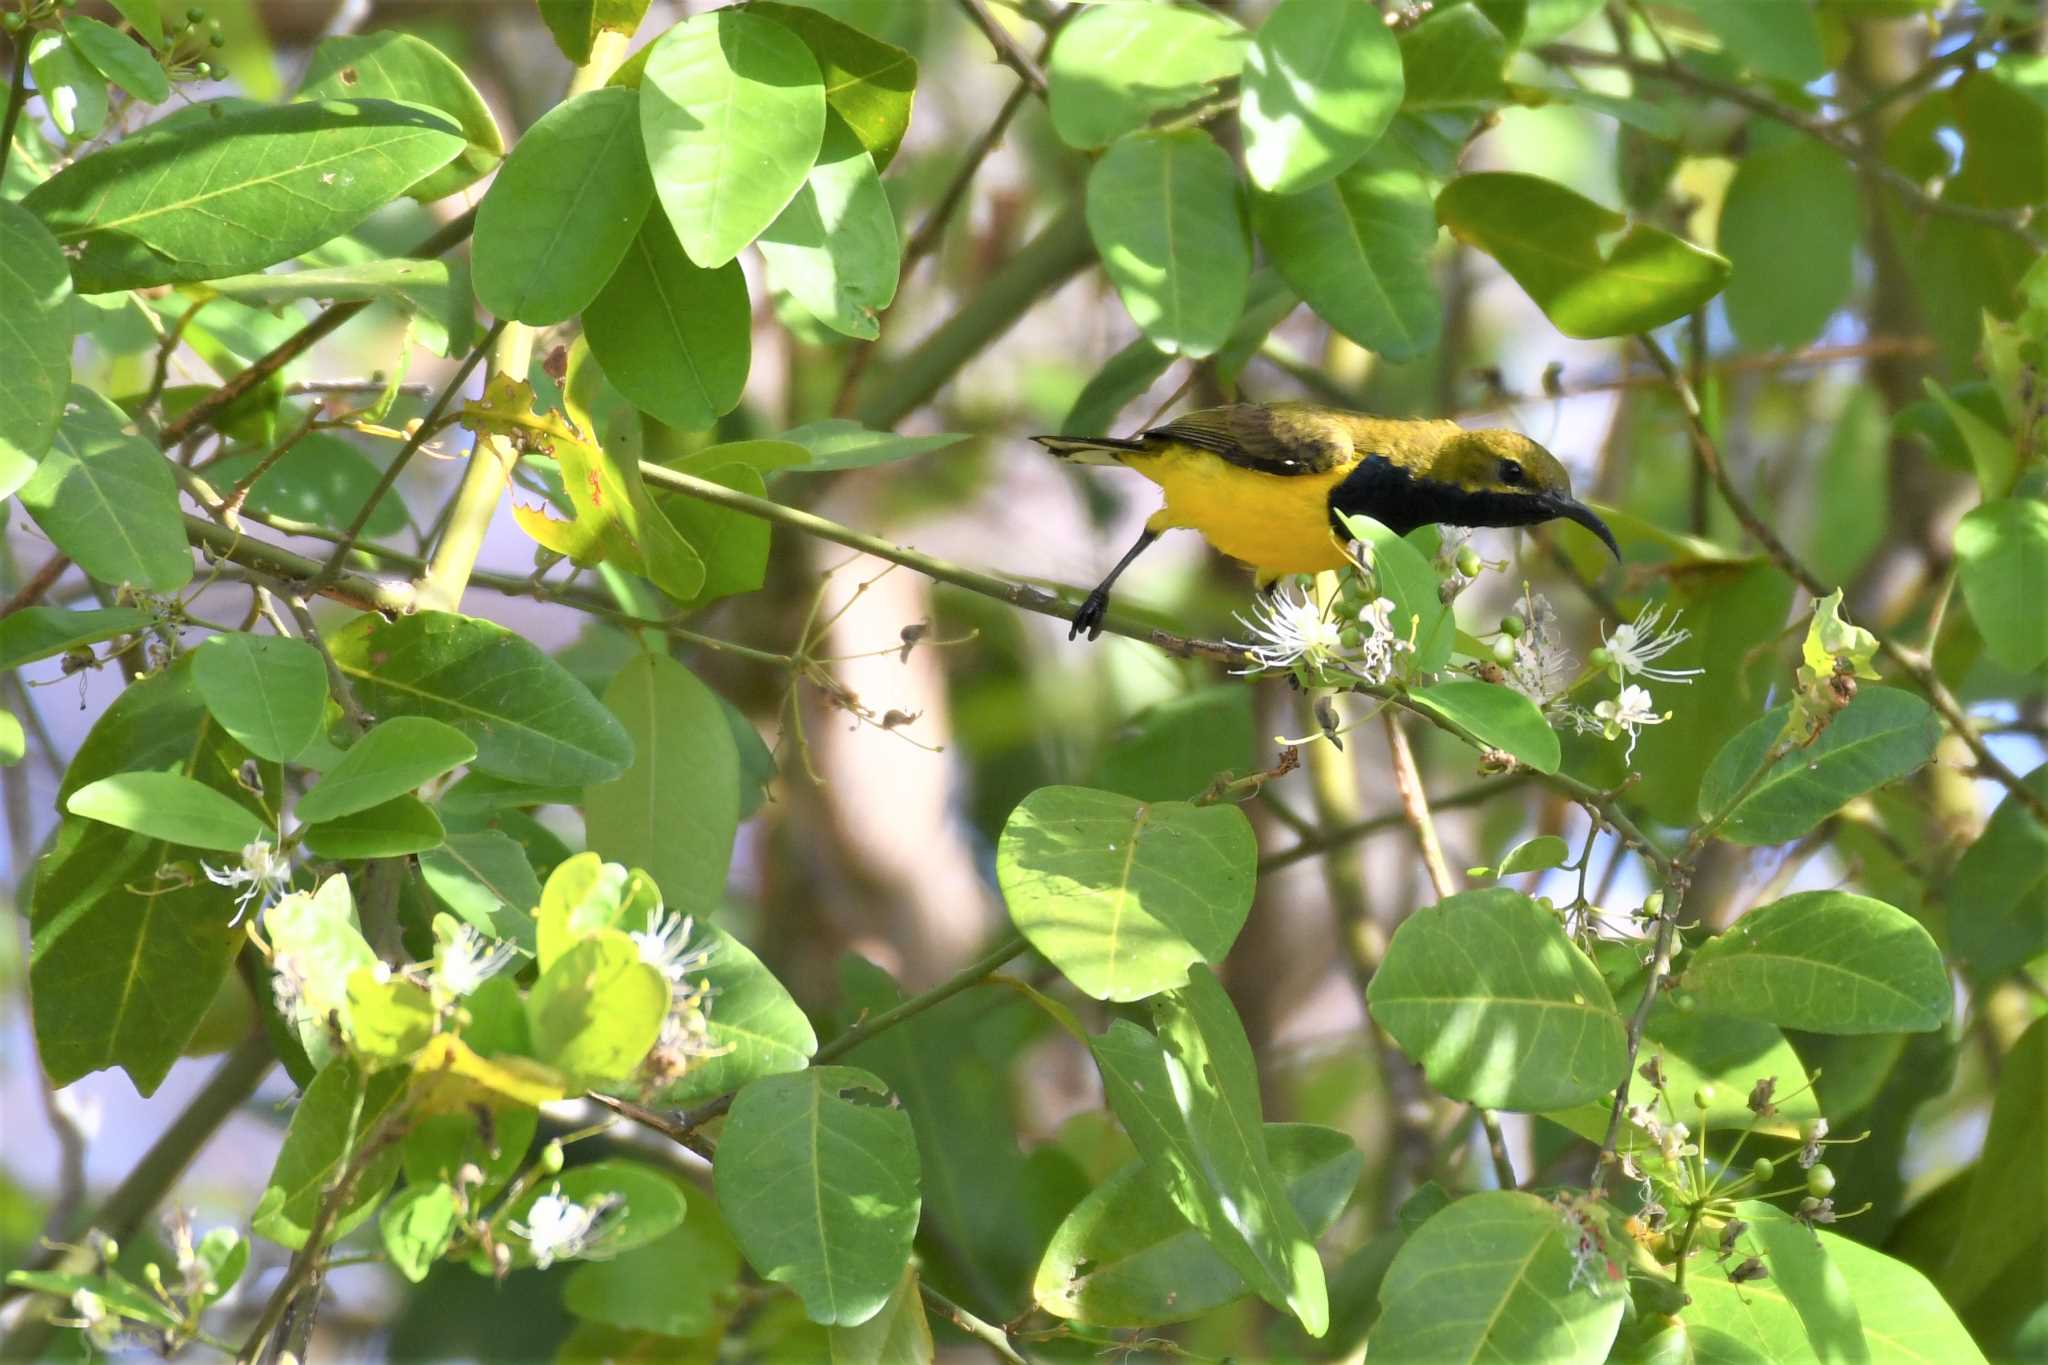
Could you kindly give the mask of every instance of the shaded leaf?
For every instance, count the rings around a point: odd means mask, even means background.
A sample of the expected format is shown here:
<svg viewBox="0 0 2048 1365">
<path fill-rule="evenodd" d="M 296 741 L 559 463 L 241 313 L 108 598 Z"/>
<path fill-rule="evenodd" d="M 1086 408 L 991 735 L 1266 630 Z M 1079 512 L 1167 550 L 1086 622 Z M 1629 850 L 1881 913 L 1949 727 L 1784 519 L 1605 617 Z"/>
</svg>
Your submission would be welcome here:
<svg viewBox="0 0 2048 1365">
<path fill-rule="evenodd" d="M 1211 10 L 1171 5 L 1099 5 L 1086 8 L 1061 30 L 1046 63 L 1049 107 L 1055 131 L 1070 146 L 1086 149 L 1106 146 L 1128 132 L 1144 127 L 1153 114 L 1191 103 L 1217 82 L 1236 76 L 1245 63 L 1249 37 L 1234 21 Z"/>
<path fill-rule="evenodd" d="M 900 144 L 909 124 L 918 71 L 916 60 L 902 48 L 874 37 L 818 9 L 805 5 L 752 0 L 750 11 L 771 18 L 800 37 L 810 50 L 822 74 L 827 105 L 852 130 L 873 157 L 876 168 L 885 170 Z"/>
<path fill-rule="evenodd" d="M 2019 673 L 2031 673 L 2048 660 L 2048 611 L 2044 611 L 2040 591 L 2048 582 L 2048 504 L 2039 498 L 2011 497 L 1989 501 L 1969 512 L 1955 529 L 1954 542 L 1960 583 L 1989 655 L 2003 667 Z"/>
<path fill-rule="evenodd" d="M 1453 680 L 1417 690 L 1409 695 L 1416 706 L 1458 724 L 1486 747 L 1503 750 L 1537 772 L 1556 773 L 1562 757 L 1559 739 L 1540 709 L 1524 695 L 1508 687 L 1475 680 Z"/>
<path fill-rule="evenodd" d="M 342 758 L 297 803 L 293 811 L 300 821 L 315 823 L 362 811 L 418 789 L 422 784 L 476 758 L 476 746 L 466 735 L 447 724 L 420 716 L 396 716 L 373 727 L 345 752 Z"/>
<path fill-rule="evenodd" d="M 1699 805 L 1701 819 L 1728 813 L 1718 833 L 1729 842 L 1754 845 L 1777 843 L 1802 836 L 1854 798 L 1915 771 L 1931 759 L 1940 733 L 1940 720 L 1923 700 L 1899 689 L 1866 685 L 1810 745 L 1783 754 L 1766 774 L 1749 784 L 1784 732 L 1790 706 L 1777 707 L 1727 741 L 1702 778 Z"/>
<path fill-rule="evenodd" d="M 1331 3 L 1327 0 L 1283 0 L 1260 26 L 1246 55 L 1240 116 L 1245 136 L 1245 165 L 1251 181 L 1262 190 L 1286 196 L 1321 183 L 1345 169 L 1377 140 L 1401 105 L 1404 85 L 1401 49 L 1374 6 L 1360 3 Z"/>
<path fill-rule="evenodd" d="M 293 1250 L 303 1247 L 329 1188 L 376 1130 L 388 1109 L 403 1091 L 406 1075 L 399 1069 L 364 1076 L 355 1063 L 345 1057 L 320 1070 L 299 1102 L 252 1220 L 252 1231 Z M 399 1169 L 402 1155 L 395 1142 L 369 1157 L 348 1199 L 343 1202 L 327 1228 L 329 1236 L 341 1238 L 371 1215 Z"/>
<path fill-rule="evenodd" d="M 0 618 L 0 670 L 11 670 L 35 661 L 148 627 L 154 619 L 150 613 L 130 606 L 77 611 L 38 606 L 22 608 Z"/>
<path fill-rule="evenodd" d="M 705 1013 L 709 1043 L 718 1053 L 693 1062 L 684 1076 L 660 1092 L 662 1104 L 680 1109 L 734 1090 L 762 1076 L 803 1070 L 818 1045 L 808 1018 L 781 983 L 745 944 L 712 922 L 698 922 L 689 942 L 706 955 L 702 967 L 689 972 L 688 982 L 708 984 L 710 995 Z"/>
<path fill-rule="evenodd" d="M 1848 299 L 1863 212 L 1855 171 L 1839 153 L 1808 138 L 1789 136 L 1783 143 L 1756 146 L 1743 157 L 1723 199 L 1716 241 L 1731 267 L 1725 299 L 1730 324 L 1744 345 L 1756 349 L 1803 346 L 1819 335 L 1829 316 Z M 1790 216 L 1782 211 L 1789 196 L 1797 199 L 1802 211 Z"/>
<path fill-rule="evenodd" d="M 17 204 L 0 200 L 0 312 L 11 324 L 0 332 L 0 369 L 9 379 L 0 389 L 0 497 L 10 496 L 26 482 L 55 437 L 69 384 L 73 334 L 68 306 L 71 290 L 69 267 L 59 245 L 37 219 Z"/>
<path fill-rule="evenodd" d="M 1906 1032 L 1937 1029 L 1948 1016 L 1952 993 L 1939 949 L 1918 921 L 1884 902 L 1839 891 L 1810 891 L 1795 894 L 1747 913 L 1725 932 L 1699 947 L 1685 967 L 1683 981 L 1692 998 L 1704 1009 L 1829 1034 Z"/>
<path fill-rule="evenodd" d="M 744 277 L 736 261 L 708 271 L 690 262 L 664 214 L 648 212 L 614 272 L 585 310 L 585 336 L 607 379 L 637 407 L 680 431 L 705 431 L 740 402 L 751 361 L 750 306 Z"/>
<path fill-rule="evenodd" d="M 1136 134 L 1117 141 L 1089 173 L 1085 207 L 1087 225 L 1100 257 L 1134 322 L 1163 351 L 1197 358 L 1211 354 L 1227 340 L 1244 307 L 1250 279 L 1251 253 L 1240 187 L 1228 156 L 1204 132 L 1188 131 Z"/>
<path fill-rule="evenodd" d="M 318 650 L 301 640 L 235 632 L 208 637 L 194 653 L 193 678 L 209 710 L 234 739 L 259 757 L 282 762 L 296 758 L 318 735 L 328 695 L 325 667 Z"/>
<path fill-rule="evenodd" d="M 63 17 L 63 32 L 73 49 L 110 81 L 137 99 L 152 104 L 164 102 L 170 96 L 170 81 L 164 70 L 150 51 L 118 30 L 96 19 L 74 13 Z"/>
<path fill-rule="evenodd" d="M 172 592 L 190 582 L 194 569 L 170 466 L 150 442 L 108 423 L 107 417 L 119 415 L 106 400 L 74 387 L 66 419 L 59 425 L 53 444 L 18 494 L 21 503 L 54 544 L 94 578 L 106 584 L 128 584 L 158 592 Z"/>
<path fill-rule="evenodd" d="M 805 182 L 778 217 L 761 233 L 757 243 L 774 282 L 817 320 L 843 335 L 872 340 L 879 335 L 879 314 L 895 298 L 900 264 L 900 242 L 893 211 L 878 175 L 875 159 L 835 114 L 829 119 L 817 160 Z"/>
<path fill-rule="evenodd" d="M 689 1209 L 681 1225 L 642 1245 L 605 1260 L 579 1265 L 562 1286 L 563 1305 L 580 1317 L 624 1329 L 657 1333 L 671 1337 L 701 1337 L 714 1331 L 732 1310 L 741 1255 L 709 1194 L 678 1183 Z"/>
<path fill-rule="evenodd" d="M 319 856 L 335 860 L 392 857 L 425 852 L 440 847 L 446 833 L 436 813 L 416 797 L 404 794 L 373 806 L 304 826 L 305 845 Z"/>
</svg>

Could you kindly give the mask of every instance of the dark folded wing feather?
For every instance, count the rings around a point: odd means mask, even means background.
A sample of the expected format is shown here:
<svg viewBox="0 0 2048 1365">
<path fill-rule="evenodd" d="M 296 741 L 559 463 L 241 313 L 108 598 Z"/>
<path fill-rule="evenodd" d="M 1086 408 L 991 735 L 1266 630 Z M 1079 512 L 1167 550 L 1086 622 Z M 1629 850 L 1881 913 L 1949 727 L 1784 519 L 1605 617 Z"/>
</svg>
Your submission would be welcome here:
<svg viewBox="0 0 2048 1365">
<path fill-rule="evenodd" d="M 1239 403 L 1191 412 L 1144 433 L 1146 438 L 1180 443 L 1214 453 L 1229 463 L 1267 474 L 1284 476 L 1326 473 L 1351 455 L 1350 445 L 1328 420 L 1288 405 L 1267 406 Z"/>
</svg>

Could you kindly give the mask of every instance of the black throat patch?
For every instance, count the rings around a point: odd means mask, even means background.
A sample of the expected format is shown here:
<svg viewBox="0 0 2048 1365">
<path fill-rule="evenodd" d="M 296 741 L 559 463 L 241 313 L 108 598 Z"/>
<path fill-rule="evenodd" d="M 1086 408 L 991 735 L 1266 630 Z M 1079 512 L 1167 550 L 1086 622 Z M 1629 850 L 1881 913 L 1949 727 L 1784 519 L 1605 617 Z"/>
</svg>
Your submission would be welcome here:
<svg viewBox="0 0 2048 1365">
<path fill-rule="evenodd" d="M 1328 499 L 1332 529 L 1341 541 L 1350 538 L 1338 514 L 1369 515 L 1400 536 L 1426 523 L 1473 527 L 1510 527 L 1530 525 L 1551 519 L 1556 514 L 1535 495 L 1466 490 L 1453 485 L 1418 478 L 1383 455 L 1370 455 L 1361 460 L 1351 473 L 1331 490 Z"/>
</svg>

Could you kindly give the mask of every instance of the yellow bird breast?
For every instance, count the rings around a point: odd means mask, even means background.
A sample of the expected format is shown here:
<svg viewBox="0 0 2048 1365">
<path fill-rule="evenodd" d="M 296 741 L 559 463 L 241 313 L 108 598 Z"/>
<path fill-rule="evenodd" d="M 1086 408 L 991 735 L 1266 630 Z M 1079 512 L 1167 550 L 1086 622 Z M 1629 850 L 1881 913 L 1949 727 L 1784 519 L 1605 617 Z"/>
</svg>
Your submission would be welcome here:
<svg viewBox="0 0 2048 1365">
<path fill-rule="evenodd" d="M 1328 498 L 1331 489 L 1351 471 L 1347 464 L 1323 474 L 1273 475 L 1230 464 L 1211 452 L 1182 446 L 1161 451 L 1155 458 L 1130 460 L 1128 465 L 1161 486 L 1166 498 L 1163 508 L 1147 523 L 1152 529 L 1183 528 L 1198 530 L 1218 550 L 1269 575 L 1318 572 L 1342 568 L 1347 561 L 1329 525 Z"/>
</svg>

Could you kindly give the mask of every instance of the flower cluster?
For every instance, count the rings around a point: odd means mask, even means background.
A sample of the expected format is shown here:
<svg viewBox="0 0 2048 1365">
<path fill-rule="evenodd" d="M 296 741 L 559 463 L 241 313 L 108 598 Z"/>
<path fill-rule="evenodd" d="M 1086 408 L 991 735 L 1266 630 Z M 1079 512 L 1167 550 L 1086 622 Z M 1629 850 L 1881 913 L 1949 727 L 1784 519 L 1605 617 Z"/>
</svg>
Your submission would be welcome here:
<svg viewBox="0 0 2048 1365">
<path fill-rule="evenodd" d="M 1400 636 L 1391 620 L 1396 603 L 1382 595 L 1347 611 L 1339 599 L 1320 606 L 1305 592 L 1282 586 L 1255 603 L 1250 616 L 1239 614 L 1236 619 L 1249 630 L 1252 639 L 1240 646 L 1251 661 L 1235 672 L 1290 671 L 1306 682 L 1319 681 L 1327 670 L 1342 669 L 1372 684 L 1383 684 L 1393 676 L 1399 654 L 1413 653 L 1413 642 Z"/>
<path fill-rule="evenodd" d="M 670 1005 L 656 1042 L 641 1067 L 641 1078 L 649 1090 L 661 1090 L 683 1076 L 694 1063 L 729 1052 L 730 1046 L 713 1042 L 707 1021 L 714 992 L 707 980 L 690 981 L 690 976 L 710 964 L 712 948 L 692 946 L 694 919 L 664 910 L 653 915 L 646 929 L 631 934 L 643 962 L 656 968 L 670 983 Z"/>
<path fill-rule="evenodd" d="M 1669 720 L 1670 712 L 1658 712 L 1649 689 L 1627 680 L 1634 676 L 1656 681 L 1689 684 L 1703 669 L 1662 666 L 1658 661 L 1691 638 L 1691 632 L 1679 626 L 1679 612 L 1664 624 L 1662 607 L 1646 606 L 1634 620 L 1603 633 L 1602 645 L 1590 653 L 1589 664 L 1621 686 L 1617 696 L 1584 708 L 1565 699 L 1580 680 L 1569 650 L 1560 640 L 1556 612 L 1540 594 L 1525 597 L 1526 618 L 1517 618 L 1519 629 L 1509 634 L 1510 649 L 1500 661 L 1507 670 L 1506 682 L 1541 707 L 1554 722 L 1584 733 L 1597 733 L 1610 742 L 1627 737 L 1626 758 L 1631 759 L 1642 729 Z"/>
</svg>

